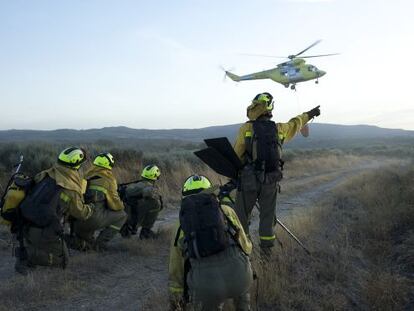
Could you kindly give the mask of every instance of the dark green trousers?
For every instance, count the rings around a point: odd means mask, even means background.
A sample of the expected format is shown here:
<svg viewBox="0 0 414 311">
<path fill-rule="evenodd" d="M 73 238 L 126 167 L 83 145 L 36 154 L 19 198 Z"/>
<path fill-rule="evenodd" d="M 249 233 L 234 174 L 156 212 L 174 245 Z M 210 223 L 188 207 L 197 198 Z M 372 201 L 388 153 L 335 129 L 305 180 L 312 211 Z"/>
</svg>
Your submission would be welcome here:
<svg viewBox="0 0 414 311">
<path fill-rule="evenodd" d="M 161 209 L 159 204 L 154 200 L 140 200 L 140 204 L 137 206 L 131 206 L 127 205 L 126 210 L 128 214 L 128 224 L 135 230 L 137 230 L 139 226 L 146 229 L 150 230 L 153 226 L 158 217 L 159 213 Z"/>
<path fill-rule="evenodd" d="M 119 211 L 115 211 L 108 209 L 104 207 L 97 206 L 94 211 L 94 212 L 90 218 L 84 221 L 78 220 L 75 221 L 73 227 L 74 232 L 77 237 L 84 240 L 90 244 L 95 244 L 103 246 L 109 242 L 120 230 L 127 218 L 126 214 L 123 210 Z M 95 242 L 94 236 L 95 232 L 101 230 Z"/>
<path fill-rule="evenodd" d="M 191 263 L 191 268 L 187 276 L 187 281 L 189 288 L 190 297 L 195 310 L 210 311 L 222 310 L 224 303 L 227 299 L 233 299 L 235 310 L 240 311 L 246 311 L 250 310 L 250 296 L 249 292 L 253 281 L 253 277 L 252 270 L 249 258 L 236 246 L 232 246 L 217 254 L 207 257 L 199 259 L 190 259 Z"/>
<path fill-rule="evenodd" d="M 265 248 L 274 246 L 275 236 L 274 229 L 275 223 L 274 221 L 276 213 L 276 203 L 278 188 L 279 174 L 275 173 L 270 173 L 260 176 L 253 170 L 246 169 L 242 172 L 241 179 L 241 189 L 237 192 L 235 206 L 235 210 L 246 233 L 249 233 L 249 223 L 253 209 L 257 203 L 260 211 L 259 234 L 260 242 L 260 246 Z"/>
</svg>

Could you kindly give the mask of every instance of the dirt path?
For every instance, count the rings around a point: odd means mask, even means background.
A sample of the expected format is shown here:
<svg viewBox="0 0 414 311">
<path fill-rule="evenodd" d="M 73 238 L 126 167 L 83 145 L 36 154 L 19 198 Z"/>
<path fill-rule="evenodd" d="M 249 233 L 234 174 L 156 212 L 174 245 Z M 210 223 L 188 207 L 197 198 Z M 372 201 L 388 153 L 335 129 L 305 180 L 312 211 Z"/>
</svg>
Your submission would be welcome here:
<svg viewBox="0 0 414 311">
<path fill-rule="evenodd" d="M 0 294 L 3 302 L 0 306 L 0 310 L 132 310 L 165 310 L 167 301 L 167 272 L 169 243 L 168 234 L 164 233 L 161 240 L 145 242 L 134 239 L 124 240 L 119 238 L 114 241 L 111 250 L 103 254 L 92 253 L 88 254 L 73 253 L 69 267 L 65 271 L 54 269 L 37 268 L 29 277 L 23 277 L 15 274 L 13 268 L 14 259 L 10 257 L 11 249 L 3 240 L 7 241 L 8 236 L 4 230 L 0 232 Z M 282 193 L 278 199 L 278 216 L 283 219 L 295 213 L 305 211 L 314 201 L 326 197 L 332 189 L 352 176 L 376 168 L 385 164 L 378 162 L 368 162 L 354 168 L 288 180 L 283 183 L 289 184 L 287 193 Z M 176 221 L 178 210 L 168 209 L 160 217 L 157 226 L 163 228 L 170 226 Z M 253 226 L 257 228 L 257 217 L 253 221 Z"/>
<path fill-rule="evenodd" d="M 391 165 L 396 163 L 393 159 L 386 162 L 375 161 L 365 162 L 355 167 L 340 170 L 333 172 L 306 177 L 286 182 L 289 183 L 289 191 L 286 195 L 283 191 L 279 196 L 277 206 L 277 215 L 282 219 L 293 215 L 297 213 L 301 213 L 313 206 L 315 202 L 328 196 L 329 196 L 329 192 L 352 176 L 376 169 L 385 165 Z"/>
</svg>

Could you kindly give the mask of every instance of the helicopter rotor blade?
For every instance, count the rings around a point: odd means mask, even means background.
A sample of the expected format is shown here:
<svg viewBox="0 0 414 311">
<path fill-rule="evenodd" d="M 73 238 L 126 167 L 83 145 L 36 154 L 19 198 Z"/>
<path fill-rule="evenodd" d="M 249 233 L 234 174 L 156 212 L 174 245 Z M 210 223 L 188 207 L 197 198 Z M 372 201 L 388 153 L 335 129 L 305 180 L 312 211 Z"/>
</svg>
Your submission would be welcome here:
<svg viewBox="0 0 414 311">
<path fill-rule="evenodd" d="M 300 52 L 294 55 L 292 55 L 288 57 L 290 58 L 292 56 L 294 56 L 291 58 L 294 58 L 302 54 L 308 50 L 321 42 L 323 40 L 318 40 L 316 41 L 312 44 Z"/>
<path fill-rule="evenodd" d="M 340 55 L 340 53 L 331 53 L 329 54 L 323 54 L 317 55 L 305 56 L 300 57 L 302 58 L 309 58 L 322 57 L 329 56 Z"/>
<path fill-rule="evenodd" d="M 276 58 L 288 58 L 285 56 L 275 56 L 271 55 L 255 54 L 248 54 L 242 53 L 244 54 L 238 54 L 241 55 L 246 56 L 257 57 L 261 57 Z"/>
</svg>

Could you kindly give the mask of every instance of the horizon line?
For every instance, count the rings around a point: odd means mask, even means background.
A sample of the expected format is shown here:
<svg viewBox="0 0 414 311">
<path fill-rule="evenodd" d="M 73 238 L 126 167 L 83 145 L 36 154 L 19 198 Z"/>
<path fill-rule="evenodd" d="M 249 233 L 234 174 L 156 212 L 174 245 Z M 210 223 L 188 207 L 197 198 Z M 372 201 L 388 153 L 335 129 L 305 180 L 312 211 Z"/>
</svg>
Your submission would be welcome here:
<svg viewBox="0 0 414 311">
<path fill-rule="evenodd" d="M 0 132 L 15 131 L 32 131 L 49 132 L 66 130 L 77 131 L 81 131 L 100 130 L 114 128 L 125 128 L 133 130 L 161 131 L 180 130 L 198 130 L 210 128 L 215 127 L 223 127 L 236 125 L 243 124 L 243 122 L 239 123 L 225 124 L 216 125 L 212 125 L 203 127 L 195 128 L 163 128 L 138 128 L 121 125 L 106 126 L 98 128 L 66 128 L 44 129 L 22 128 L 18 128 L 0 129 Z M 345 127 L 352 126 L 361 126 L 374 127 L 384 129 L 393 130 L 410 131 L 414 131 L 410 129 L 382 127 L 377 125 L 367 124 L 360 124 L 362 123 L 354 124 L 327 123 L 312 122 L 307 125 L 316 124 L 324 125 L 347 126 Z"/>
</svg>

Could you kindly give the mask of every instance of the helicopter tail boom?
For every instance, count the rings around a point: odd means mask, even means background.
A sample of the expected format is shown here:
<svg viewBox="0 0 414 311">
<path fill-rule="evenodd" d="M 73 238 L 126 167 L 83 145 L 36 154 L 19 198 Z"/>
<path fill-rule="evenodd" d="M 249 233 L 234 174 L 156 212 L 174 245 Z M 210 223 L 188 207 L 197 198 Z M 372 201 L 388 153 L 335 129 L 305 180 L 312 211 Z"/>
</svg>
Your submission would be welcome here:
<svg viewBox="0 0 414 311">
<path fill-rule="evenodd" d="M 238 82 L 242 80 L 240 76 L 234 74 L 228 71 L 225 71 L 226 75 L 227 76 L 232 80 L 236 82 Z"/>
<path fill-rule="evenodd" d="M 270 78 L 269 76 L 269 72 L 272 70 L 267 70 L 265 71 L 259 72 L 241 76 L 236 75 L 228 71 L 225 72 L 228 77 L 232 80 L 237 82 L 249 80 L 266 79 Z"/>
</svg>

